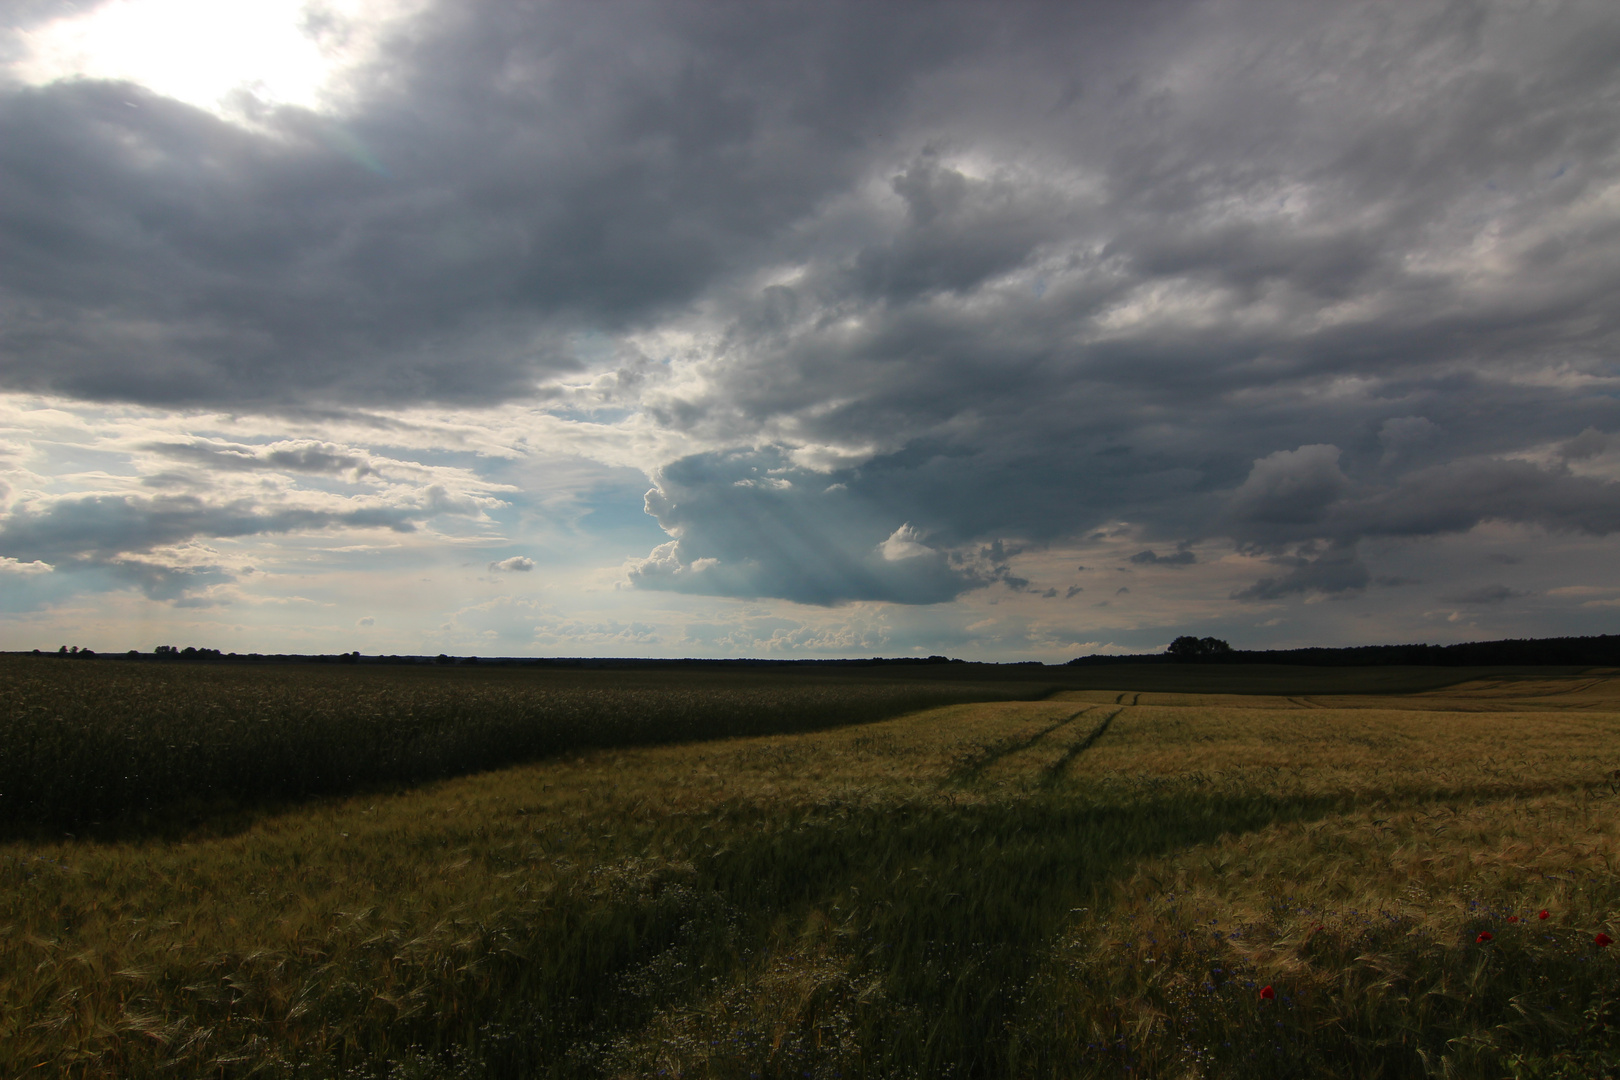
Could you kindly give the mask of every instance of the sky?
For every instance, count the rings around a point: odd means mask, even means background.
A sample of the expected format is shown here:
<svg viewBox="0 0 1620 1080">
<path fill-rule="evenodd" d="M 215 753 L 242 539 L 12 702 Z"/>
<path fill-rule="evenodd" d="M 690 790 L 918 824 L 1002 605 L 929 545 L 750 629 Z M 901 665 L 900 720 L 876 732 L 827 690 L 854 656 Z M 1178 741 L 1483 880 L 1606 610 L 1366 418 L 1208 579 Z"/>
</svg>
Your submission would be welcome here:
<svg viewBox="0 0 1620 1080">
<path fill-rule="evenodd" d="M 1494 2 L 1244 0 L 938 4 L 301 0 L 11 0 L 0 15 L 0 649 L 207 647 L 228 651 L 513 656 L 948 656 L 1057 662 L 1082 654 L 1156 651 L 1186 633 L 1250 649 L 1595 634 L 1620 629 L 1620 24 L 1611 0 Z"/>
</svg>

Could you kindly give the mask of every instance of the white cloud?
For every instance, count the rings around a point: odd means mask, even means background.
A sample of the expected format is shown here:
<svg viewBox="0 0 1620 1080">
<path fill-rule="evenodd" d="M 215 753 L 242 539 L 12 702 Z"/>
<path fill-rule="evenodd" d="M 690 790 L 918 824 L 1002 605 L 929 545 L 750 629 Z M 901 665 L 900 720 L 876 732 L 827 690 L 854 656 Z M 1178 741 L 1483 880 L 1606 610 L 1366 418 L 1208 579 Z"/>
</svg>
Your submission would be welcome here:
<svg viewBox="0 0 1620 1080">
<path fill-rule="evenodd" d="M 933 554 L 935 550 L 922 543 L 921 533 L 906 522 L 895 530 L 879 547 L 884 559 L 891 562 Z"/>
</svg>

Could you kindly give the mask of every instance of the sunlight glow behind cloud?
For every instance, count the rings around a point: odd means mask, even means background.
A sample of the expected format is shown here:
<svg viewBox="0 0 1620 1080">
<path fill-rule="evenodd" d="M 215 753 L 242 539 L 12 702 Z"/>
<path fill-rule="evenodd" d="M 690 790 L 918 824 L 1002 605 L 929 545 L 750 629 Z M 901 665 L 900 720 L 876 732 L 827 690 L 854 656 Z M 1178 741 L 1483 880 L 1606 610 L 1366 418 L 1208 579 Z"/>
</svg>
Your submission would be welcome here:
<svg viewBox="0 0 1620 1080">
<path fill-rule="evenodd" d="M 115 0 L 83 14 L 56 20 L 26 33 L 27 56 L 13 72 L 25 82 L 39 85 L 71 77 L 134 81 L 160 94 L 206 109 L 225 113 L 233 96 L 244 92 L 266 104 L 316 108 L 329 104 L 333 85 L 341 71 L 364 59 L 385 16 L 402 9 L 361 0 L 323 3 L 296 0 Z"/>
</svg>

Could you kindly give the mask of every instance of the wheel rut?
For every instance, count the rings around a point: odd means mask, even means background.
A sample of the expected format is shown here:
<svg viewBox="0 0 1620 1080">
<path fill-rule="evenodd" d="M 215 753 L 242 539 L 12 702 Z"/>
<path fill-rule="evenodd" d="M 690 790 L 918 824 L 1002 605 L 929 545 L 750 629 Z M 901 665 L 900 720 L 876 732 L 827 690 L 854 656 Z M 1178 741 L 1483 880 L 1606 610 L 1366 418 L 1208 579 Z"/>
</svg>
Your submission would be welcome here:
<svg viewBox="0 0 1620 1080">
<path fill-rule="evenodd" d="M 1047 767 L 1043 782 L 1047 786 L 1057 783 L 1074 760 L 1091 748 L 1107 731 L 1116 717 L 1125 711 L 1125 707 L 1121 707 L 1108 714 L 1081 740 L 1070 746 L 1060 759 Z"/>
<path fill-rule="evenodd" d="M 1030 736 L 999 741 L 988 745 L 961 762 L 952 770 L 951 779 L 959 783 L 973 780 L 996 762 L 1010 755 L 1032 747 L 1052 733 L 1072 723 L 1079 718 L 1101 707 L 1096 705 L 1089 705 L 1043 728 Z"/>
</svg>

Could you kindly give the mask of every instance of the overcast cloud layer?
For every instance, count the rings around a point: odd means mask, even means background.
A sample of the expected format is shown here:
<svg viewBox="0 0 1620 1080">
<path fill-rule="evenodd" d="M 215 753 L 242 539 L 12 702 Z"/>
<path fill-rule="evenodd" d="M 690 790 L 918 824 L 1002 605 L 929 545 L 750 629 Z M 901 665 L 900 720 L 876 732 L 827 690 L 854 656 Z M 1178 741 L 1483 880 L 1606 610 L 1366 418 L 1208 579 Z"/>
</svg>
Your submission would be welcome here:
<svg viewBox="0 0 1620 1080">
<path fill-rule="evenodd" d="M 1231 3 L 958 4 L 440 3 L 396 10 L 305 7 L 298 26 L 327 52 L 364 39 L 315 105 L 281 105 L 245 88 L 203 105 L 124 79 L 41 76 L 41 50 L 69 11 L 48 2 L 16 8 L 0 56 L 0 445 L 0 645 L 30 648 L 73 633 L 105 649 L 187 634 L 248 647 L 530 653 L 845 655 L 921 651 L 1004 658 L 1157 648 L 1181 632 L 1217 633 L 1246 648 L 1613 631 L 1620 550 L 1620 23 L 1611 3 Z"/>
</svg>

